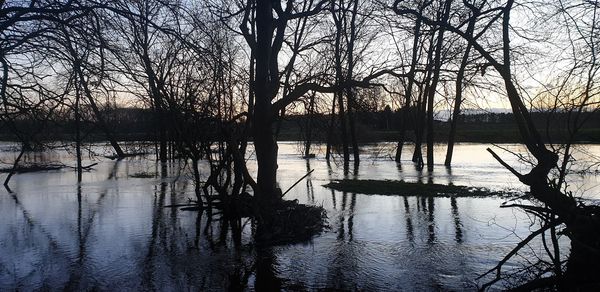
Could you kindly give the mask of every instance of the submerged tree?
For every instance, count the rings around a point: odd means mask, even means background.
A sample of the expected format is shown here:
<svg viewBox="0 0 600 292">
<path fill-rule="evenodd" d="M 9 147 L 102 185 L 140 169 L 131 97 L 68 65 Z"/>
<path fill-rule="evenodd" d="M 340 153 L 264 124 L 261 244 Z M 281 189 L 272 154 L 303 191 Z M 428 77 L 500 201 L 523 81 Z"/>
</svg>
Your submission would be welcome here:
<svg viewBox="0 0 600 292">
<path fill-rule="evenodd" d="M 295 78 L 296 82 L 287 92 L 280 93 L 281 86 L 291 86 L 280 80 L 286 74 L 281 74 L 280 70 L 281 53 L 286 42 L 286 31 L 292 22 L 301 22 L 322 12 L 329 1 L 311 1 L 298 5 L 288 0 L 284 9 L 280 1 L 257 1 L 255 5 L 251 0 L 246 7 L 246 15 L 250 14 L 247 9 L 256 9 L 256 36 L 250 34 L 248 15 L 244 18 L 241 27 L 248 45 L 255 56 L 256 75 L 253 81 L 254 87 L 255 102 L 252 115 L 254 140 L 258 163 L 258 190 L 256 194 L 262 206 L 268 206 L 281 200 L 280 192 L 276 186 L 277 158 L 277 145 L 274 138 L 273 125 L 282 109 L 299 99 L 310 91 L 328 93 L 333 93 L 345 88 L 358 87 L 368 87 L 372 85 L 371 80 L 386 74 L 393 74 L 392 70 L 382 70 L 369 74 L 360 80 L 353 78 L 331 85 L 324 85 L 320 82 L 321 78 L 317 73 L 309 72 L 309 76 L 301 75 Z M 295 57 L 304 50 L 290 48 L 291 56 L 284 68 L 286 72 L 295 68 Z M 310 46 L 318 43 L 309 43 Z"/>
</svg>

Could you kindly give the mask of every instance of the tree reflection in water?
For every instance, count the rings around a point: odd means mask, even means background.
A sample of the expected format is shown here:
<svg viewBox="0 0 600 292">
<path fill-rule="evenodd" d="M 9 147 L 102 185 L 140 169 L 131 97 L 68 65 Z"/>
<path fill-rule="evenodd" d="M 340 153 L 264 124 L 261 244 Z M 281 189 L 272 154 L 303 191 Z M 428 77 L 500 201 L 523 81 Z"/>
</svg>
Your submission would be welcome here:
<svg viewBox="0 0 600 292">
<path fill-rule="evenodd" d="M 86 176 L 81 186 L 66 184 L 63 177 L 73 177 L 73 173 L 32 174 L 14 178 L 16 193 L 1 194 L 3 221 L 11 222 L 1 229 L 12 242 L 3 241 L 8 257 L 2 258 L 2 265 L 13 264 L 22 271 L 11 272 L 17 280 L 11 281 L 9 272 L 2 270 L 2 289 L 33 289 L 45 287 L 60 289 L 109 289 L 158 290 L 165 289 L 232 290 L 255 290 L 259 287 L 293 289 L 304 286 L 310 289 L 380 289 L 393 282 L 417 289 L 437 284 L 450 289 L 458 289 L 477 272 L 491 265 L 500 248 L 486 243 L 498 233 L 489 231 L 485 220 L 497 214 L 487 210 L 496 210 L 498 200 L 415 196 L 397 197 L 336 192 L 321 186 L 330 179 L 352 178 L 365 179 L 377 178 L 379 169 L 391 173 L 405 171 L 401 174 L 407 181 L 430 180 L 426 172 L 414 172 L 408 164 L 402 169 L 394 163 L 382 167 L 376 164 L 363 163 L 360 176 L 350 171 L 345 174 L 339 165 L 328 168 L 317 160 L 289 162 L 283 186 L 289 186 L 309 170 L 316 170 L 289 194 L 290 198 L 325 206 L 328 211 L 331 229 L 309 243 L 259 249 L 252 244 L 256 223 L 246 218 L 235 218 L 216 209 L 191 212 L 165 206 L 181 203 L 194 196 L 194 184 L 185 179 L 177 179 L 178 164 L 170 163 L 149 169 L 157 174 L 147 179 L 130 179 L 129 172 L 134 174 L 154 166 L 145 161 L 133 160 L 106 162 L 100 166 L 92 180 Z M 38 272 L 16 259 L 27 257 L 30 250 L 40 255 L 35 264 L 44 268 Z M 49 196 L 39 194 L 50 186 L 63 188 Z M 32 177 L 43 179 L 44 188 L 29 185 Z M 436 184 L 448 177 L 435 172 Z M 465 175 L 455 168 L 456 178 L 464 179 Z M 33 276 L 42 279 L 28 286 Z M 471 229 L 478 232 L 477 237 L 470 234 Z"/>
</svg>

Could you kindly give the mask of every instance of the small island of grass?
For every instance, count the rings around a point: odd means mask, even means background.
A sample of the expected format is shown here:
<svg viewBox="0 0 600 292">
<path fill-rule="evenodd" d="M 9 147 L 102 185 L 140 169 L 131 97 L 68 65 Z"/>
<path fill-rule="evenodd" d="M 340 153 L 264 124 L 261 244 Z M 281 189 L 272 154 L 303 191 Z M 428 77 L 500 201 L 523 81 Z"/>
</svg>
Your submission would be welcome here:
<svg viewBox="0 0 600 292">
<path fill-rule="evenodd" d="M 366 180 L 345 179 L 341 180 L 334 180 L 324 186 L 331 189 L 345 192 L 366 194 L 410 196 L 450 197 L 478 197 L 501 196 L 507 196 L 514 195 L 517 193 L 510 191 L 492 191 L 488 189 L 454 185 L 447 185 L 428 183 L 429 184 L 389 180 Z"/>
</svg>

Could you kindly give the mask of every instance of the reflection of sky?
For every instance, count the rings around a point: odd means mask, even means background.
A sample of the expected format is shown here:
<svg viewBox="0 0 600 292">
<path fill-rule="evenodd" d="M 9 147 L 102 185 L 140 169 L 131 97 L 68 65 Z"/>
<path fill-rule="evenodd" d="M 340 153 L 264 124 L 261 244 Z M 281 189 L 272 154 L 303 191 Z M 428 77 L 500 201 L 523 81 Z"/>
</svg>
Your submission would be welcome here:
<svg viewBox="0 0 600 292">
<path fill-rule="evenodd" d="M 436 166 L 433 173 L 417 170 L 410 161 L 412 154 L 412 146 L 404 147 L 403 157 L 404 163 L 398 166 L 391 158 L 396 145 L 392 143 L 365 144 L 361 149 L 362 159 L 357 177 L 363 179 L 380 179 L 403 180 L 410 182 L 421 182 L 425 183 L 431 180 L 433 183 L 483 187 L 500 190 L 505 189 L 516 189 L 525 190 L 524 186 L 508 171 L 494 159 L 486 149 L 491 148 L 518 171 L 525 173 L 529 171 L 530 167 L 518 161 L 517 157 L 490 144 L 460 143 L 455 147 L 452 168 L 448 169 L 443 166 L 446 150 L 445 145 L 437 145 L 434 152 Z M 306 173 L 306 164 L 299 164 L 293 160 L 300 156 L 296 153 L 297 143 L 280 143 L 280 158 L 285 158 L 279 161 L 279 178 L 282 183 L 289 177 L 289 173 L 294 173 L 294 177 L 299 178 Z M 324 185 L 330 179 L 339 179 L 344 178 L 341 162 L 331 164 L 331 169 L 328 168 L 322 155 L 317 155 L 317 159 L 311 160 L 311 167 L 316 171 L 310 176 L 315 180 L 322 181 Z M 599 175 L 584 176 L 574 173 L 567 178 L 572 189 L 596 189 L 600 183 Z M 578 145 L 577 148 L 585 148 L 585 152 L 577 149 L 573 154 L 580 164 L 584 164 L 586 153 L 596 154 L 596 160 L 600 153 L 600 145 Z M 501 147 L 513 152 L 525 154 L 525 148 L 516 144 L 505 144 Z M 591 198 L 597 195 L 600 199 L 598 192 L 589 192 L 584 195 Z M 312 151 L 316 153 L 324 153 L 324 146 Z M 354 178 L 352 167 L 347 178 Z M 295 181 L 292 177 L 288 179 Z"/>
<path fill-rule="evenodd" d="M 184 202 L 193 196 L 193 186 L 186 175 L 176 181 L 172 177 L 134 178 L 129 175 L 141 173 L 158 174 L 161 170 L 151 161 L 133 158 L 120 162 L 102 161 L 93 172 L 85 173 L 79 197 L 74 172 L 68 170 L 15 175 L 11 183 L 14 195 L 2 190 L 0 196 L 0 290 L 19 288 L 26 290 L 45 287 L 57 289 L 74 288 L 182 290 L 188 288 L 220 290 L 250 274 L 248 286 L 253 287 L 252 265 L 256 252 L 247 245 L 251 237 L 251 224 L 244 225 L 241 246 L 236 250 L 230 232 L 221 232 L 223 223 L 217 220 L 208 225 L 204 213 L 197 226 L 198 212 L 177 212 L 162 206 Z M 453 289 L 473 288 L 469 283 L 480 273 L 491 267 L 519 241 L 512 232 L 522 235 L 529 231 L 529 219 L 515 210 L 497 208 L 503 201 L 497 198 L 434 198 L 383 196 L 334 192 L 321 186 L 332 179 L 345 177 L 343 170 L 333 162 L 329 168 L 321 156 L 308 161 L 300 158 L 295 143 L 280 143 L 279 184 L 285 190 L 310 169 L 316 170 L 287 194 L 285 198 L 321 205 L 326 209 L 330 229 L 309 243 L 274 248 L 277 276 L 286 280 L 286 285 L 299 285 L 304 287 L 378 290 Z M 361 167 L 356 174 L 351 170 L 347 177 L 433 182 L 495 188 L 520 187 L 514 178 L 490 157 L 483 146 L 475 144 L 461 144 L 456 147 L 455 164 L 451 173 L 440 165 L 431 175 L 416 170 L 408 161 L 399 167 L 387 157 L 384 144 L 364 146 Z M 72 162 L 59 153 L 48 156 L 38 156 L 37 160 Z M 582 181 L 588 188 L 598 181 L 597 177 Z M 441 148 L 436 153 L 441 163 L 444 153 Z M 511 155 L 505 155 L 510 164 L 517 165 Z M 250 168 L 255 168 L 255 160 L 250 159 Z M 404 158 L 411 157 L 408 146 Z M 590 146 L 597 154 L 600 147 Z"/>
</svg>

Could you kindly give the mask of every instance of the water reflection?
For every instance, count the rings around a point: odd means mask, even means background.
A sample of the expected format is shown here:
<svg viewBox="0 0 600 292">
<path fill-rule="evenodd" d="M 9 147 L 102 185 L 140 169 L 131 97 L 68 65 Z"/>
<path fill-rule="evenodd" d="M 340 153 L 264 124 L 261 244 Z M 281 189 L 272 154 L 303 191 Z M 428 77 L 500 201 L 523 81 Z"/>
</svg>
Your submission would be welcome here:
<svg viewBox="0 0 600 292">
<path fill-rule="evenodd" d="M 312 181 L 312 177 L 310 174 L 306 179 L 307 199 L 308 203 L 314 204 L 315 202 L 315 198 L 314 187 Z M 306 161 L 306 173 L 308 173 L 312 170 L 310 166 L 310 159 L 305 159 Z"/>
<path fill-rule="evenodd" d="M 277 276 L 277 271 L 275 267 L 277 259 L 273 252 L 272 248 L 259 248 L 256 253 L 256 278 L 255 287 L 257 291 L 279 291 L 282 286 L 282 282 Z"/>
<path fill-rule="evenodd" d="M 403 198 L 404 203 L 404 207 L 406 223 L 406 228 L 407 238 L 409 242 L 414 243 L 414 234 L 413 227 L 412 218 L 409 205 L 408 198 L 409 197 L 405 196 Z"/>
<path fill-rule="evenodd" d="M 449 185 L 454 185 L 454 179 L 452 171 L 452 167 L 451 166 L 448 166 L 443 168 L 446 172 L 447 180 L 446 184 L 447 183 Z"/>
<path fill-rule="evenodd" d="M 167 184 L 166 182 L 161 182 L 159 186 L 159 191 L 154 193 L 154 199 L 152 211 L 152 218 L 151 233 L 146 255 L 142 264 L 143 269 L 142 274 L 142 287 L 146 290 L 156 290 L 153 279 L 155 278 L 155 263 L 154 265 L 156 250 L 160 240 L 164 242 L 166 233 L 165 235 L 164 225 L 162 224 L 164 213 L 164 208 L 163 207 L 166 194 Z M 163 162 L 160 167 L 164 168 L 166 167 Z M 159 239 L 159 233 L 161 235 Z"/>
<path fill-rule="evenodd" d="M 526 217 L 498 207 L 503 200 L 495 198 L 451 198 L 376 196 L 337 192 L 321 187 L 330 180 L 345 178 L 370 179 L 400 179 L 413 182 L 466 184 L 470 181 L 477 182 L 508 180 L 501 168 L 491 170 L 492 161 L 477 161 L 482 165 L 466 166 L 472 173 L 455 166 L 452 170 L 441 168 L 433 172 L 415 170 L 407 164 L 399 165 L 392 161 L 364 161 L 359 169 L 344 170 L 342 165 L 328 164 L 319 158 L 310 160 L 295 158 L 292 147 L 283 144 L 279 175 L 282 186 L 289 186 L 309 171 L 316 170 L 286 196 L 304 203 L 322 204 L 327 210 L 331 229 L 309 243 L 262 249 L 254 248 L 250 243 L 257 226 L 246 218 L 230 218 L 216 212 L 187 212 L 164 206 L 185 202 L 194 195 L 194 185 L 185 178 L 177 161 L 163 164 L 140 159 L 101 162 L 94 172 L 84 173 L 82 183 L 77 184 L 75 172 L 63 171 L 23 174 L 13 177 L 14 192 L 0 192 L 0 271 L 0 290 L 94 290 L 227 290 L 231 291 L 284 289 L 295 290 L 343 289 L 355 290 L 473 290 L 472 280 L 480 273 L 488 269 L 520 240 L 518 236 L 529 233 Z M 154 171 L 154 178 L 132 178 L 130 174 Z M 50 156 L 38 155 L 27 159 L 64 160 L 54 154 Z M 455 158 L 458 165 L 472 159 L 460 155 L 459 144 Z M 506 226 L 517 226 L 507 232 Z"/>
<path fill-rule="evenodd" d="M 78 204 L 77 213 L 77 224 L 78 252 L 77 256 L 76 261 L 72 266 L 70 276 L 67 284 L 64 290 L 74 291 L 80 286 L 80 282 L 82 277 L 82 273 L 84 268 L 84 262 L 87 236 L 86 235 L 90 232 L 84 232 L 82 224 L 82 199 L 81 186 L 79 183 L 77 186 L 77 200 Z"/>
<path fill-rule="evenodd" d="M 342 192 L 341 209 L 338 215 L 338 224 L 337 237 L 338 241 L 344 241 L 347 233 L 348 237 L 348 241 L 353 241 L 354 213 L 356 203 L 356 194 L 352 192 L 350 200 L 349 209 L 346 211 L 348 198 L 348 192 Z M 335 192 L 333 195 L 335 196 Z M 335 204 L 335 200 L 333 203 Z"/>
<path fill-rule="evenodd" d="M 453 216 L 455 229 L 455 239 L 457 243 L 462 243 L 463 234 L 462 231 L 462 225 L 459 213 L 458 211 L 458 207 L 457 202 L 455 197 L 450 198 L 451 202 L 452 216 Z"/>
<path fill-rule="evenodd" d="M 430 244 L 435 243 L 436 239 L 435 232 L 436 230 L 434 213 L 435 211 L 434 198 L 432 197 L 428 197 L 427 199 L 428 221 L 428 241 L 426 241 Z"/>
</svg>

